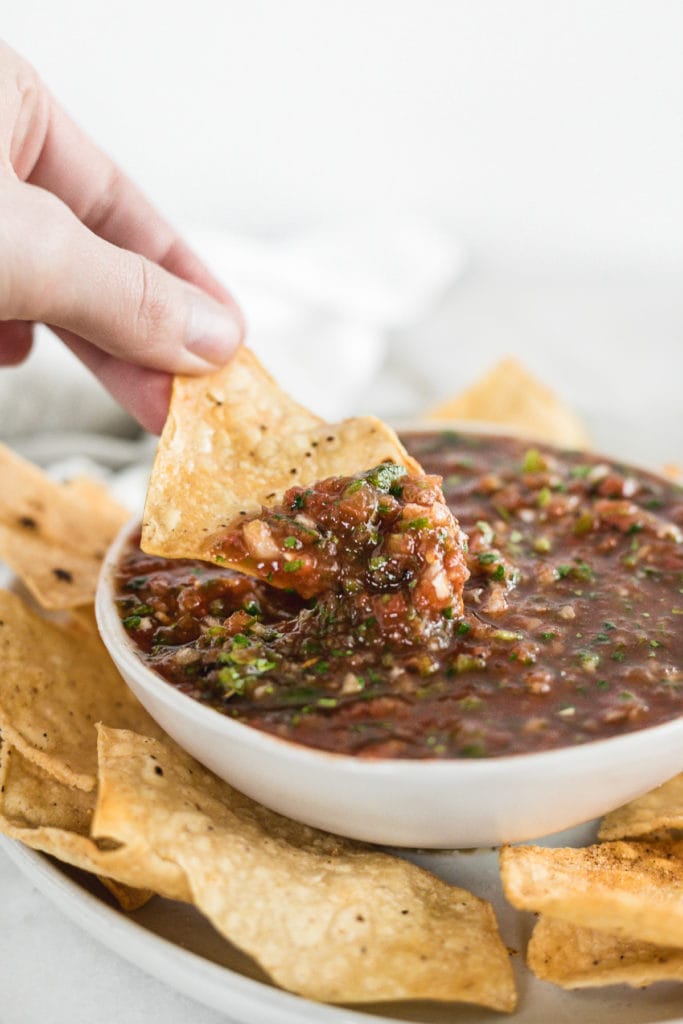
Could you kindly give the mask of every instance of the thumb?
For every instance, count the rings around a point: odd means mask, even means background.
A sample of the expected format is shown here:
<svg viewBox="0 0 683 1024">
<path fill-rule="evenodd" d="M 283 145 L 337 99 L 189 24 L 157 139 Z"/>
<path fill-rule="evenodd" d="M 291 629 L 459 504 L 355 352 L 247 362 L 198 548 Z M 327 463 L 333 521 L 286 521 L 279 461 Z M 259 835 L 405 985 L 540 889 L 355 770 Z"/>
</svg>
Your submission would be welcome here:
<svg viewBox="0 0 683 1024">
<path fill-rule="evenodd" d="M 243 325 L 237 306 L 223 304 L 138 254 L 110 244 L 89 231 L 56 196 L 37 187 L 9 180 L 0 186 L 0 250 L 4 255 L 0 267 L 0 319 L 38 320 L 78 335 L 120 360 L 171 373 L 189 374 L 205 372 L 226 363 L 242 339 Z"/>
</svg>

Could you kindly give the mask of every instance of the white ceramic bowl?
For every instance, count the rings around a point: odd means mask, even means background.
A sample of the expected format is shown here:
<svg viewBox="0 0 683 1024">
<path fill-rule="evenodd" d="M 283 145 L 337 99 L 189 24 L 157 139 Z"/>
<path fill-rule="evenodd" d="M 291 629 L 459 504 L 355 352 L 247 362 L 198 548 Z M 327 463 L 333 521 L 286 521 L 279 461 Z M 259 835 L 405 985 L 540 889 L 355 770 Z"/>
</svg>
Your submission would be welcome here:
<svg viewBox="0 0 683 1024">
<path fill-rule="evenodd" d="M 126 682 L 162 728 L 203 764 L 252 798 L 285 815 L 330 832 L 386 845 L 429 848 L 478 847 L 532 839 L 587 821 L 643 793 L 683 770 L 683 718 L 622 736 L 551 751 L 478 760 L 372 760 L 324 752 L 286 741 L 231 719 L 179 692 L 140 660 L 121 623 L 113 596 L 112 578 L 122 552 L 139 523 L 131 522 L 123 529 L 109 550 L 101 575 L 96 602 L 97 621 L 104 643 Z"/>
</svg>

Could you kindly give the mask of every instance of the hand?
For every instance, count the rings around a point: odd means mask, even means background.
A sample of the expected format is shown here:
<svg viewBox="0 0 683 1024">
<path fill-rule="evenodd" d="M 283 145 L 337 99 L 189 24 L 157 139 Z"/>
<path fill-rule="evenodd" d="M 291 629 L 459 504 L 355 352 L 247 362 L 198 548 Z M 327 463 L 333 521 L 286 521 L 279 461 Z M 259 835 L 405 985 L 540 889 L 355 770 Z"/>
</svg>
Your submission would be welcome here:
<svg viewBox="0 0 683 1024">
<path fill-rule="evenodd" d="M 33 320 L 48 324 L 127 410 L 146 428 L 159 433 L 167 413 L 172 373 L 198 374 L 225 364 L 243 337 L 243 321 L 234 300 L 125 176 L 59 108 L 31 67 L 0 41 L 0 366 L 21 362 L 31 349 Z"/>
</svg>

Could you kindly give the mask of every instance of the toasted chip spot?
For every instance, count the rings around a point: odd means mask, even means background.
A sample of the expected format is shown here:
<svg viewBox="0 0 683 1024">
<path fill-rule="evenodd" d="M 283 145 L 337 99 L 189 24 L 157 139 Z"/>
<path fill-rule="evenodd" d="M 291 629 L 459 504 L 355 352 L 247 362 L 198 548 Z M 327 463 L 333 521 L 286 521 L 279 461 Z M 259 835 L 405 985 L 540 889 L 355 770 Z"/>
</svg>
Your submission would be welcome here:
<svg viewBox="0 0 683 1024">
<path fill-rule="evenodd" d="M 52 572 L 58 580 L 69 583 L 73 582 L 73 577 L 72 573 L 65 569 L 57 567 L 58 568 L 53 568 Z"/>
</svg>

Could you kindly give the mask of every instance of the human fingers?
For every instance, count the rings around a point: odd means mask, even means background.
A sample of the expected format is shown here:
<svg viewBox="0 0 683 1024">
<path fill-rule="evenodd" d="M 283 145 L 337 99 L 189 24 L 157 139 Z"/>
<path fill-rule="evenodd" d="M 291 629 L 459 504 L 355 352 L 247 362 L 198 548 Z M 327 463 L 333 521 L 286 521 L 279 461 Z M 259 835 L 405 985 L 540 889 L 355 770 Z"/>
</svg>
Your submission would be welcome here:
<svg viewBox="0 0 683 1024">
<path fill-rule="evenodd" d="M 216 279 L 176 232 L 110 158 L 69 117 L 54 99 L 31 65 L 0 40 L 0 93 L 4 99 L 0 111 L 0 167 L 26 181 L 52 192 L 64 201 L 79 219 L 95 233 L 118 246 L 137 252 L 204 290 L 239 314 L 237 307 L 228 290 Z"/>
<path fill-rule="evenodd" d="M 23 362 L 29 354 L 33 343 L 33 323 L 19 320 L 0 321 L 0 366 L 12 366 Z"/>
<path fill-rule="evenodd" d="M 62 199 L 82 222 L 96 234 L 117 245 L 137 252 L 204 290 L 237 312 L 237 306 L 228 290 L 216 279 L 170 225 L 109 157 L 68 116 L 51 97 L 44 141 L 27 180 L 54 193 Z"/>
<path fill-rule="evenodd" d="M 0 248 L 5 256 L 0 267 L 0 315 L 6 319 L 38 320 L 70 331 L 118 359 L 170 373 L 202 373 L 226 362 L 241 341 L 243 325 L 233 310 L 144 257 L 104 241 L 82 224 L 66 205 L 48 191 L 8 179 L 0 184 Z"/>
<path fill-rule="evenodd" d="M 172 385 L 172 376 L 162 371 L 149 369 L 122 361 L 104 352 L 95 345 L 64 330 L 56 329 L 56 333 L 86 367 L 94 374 L 116 401 L 124 408 L 148 431 L 160 435 L 167 415 Z"/>
</svg>

